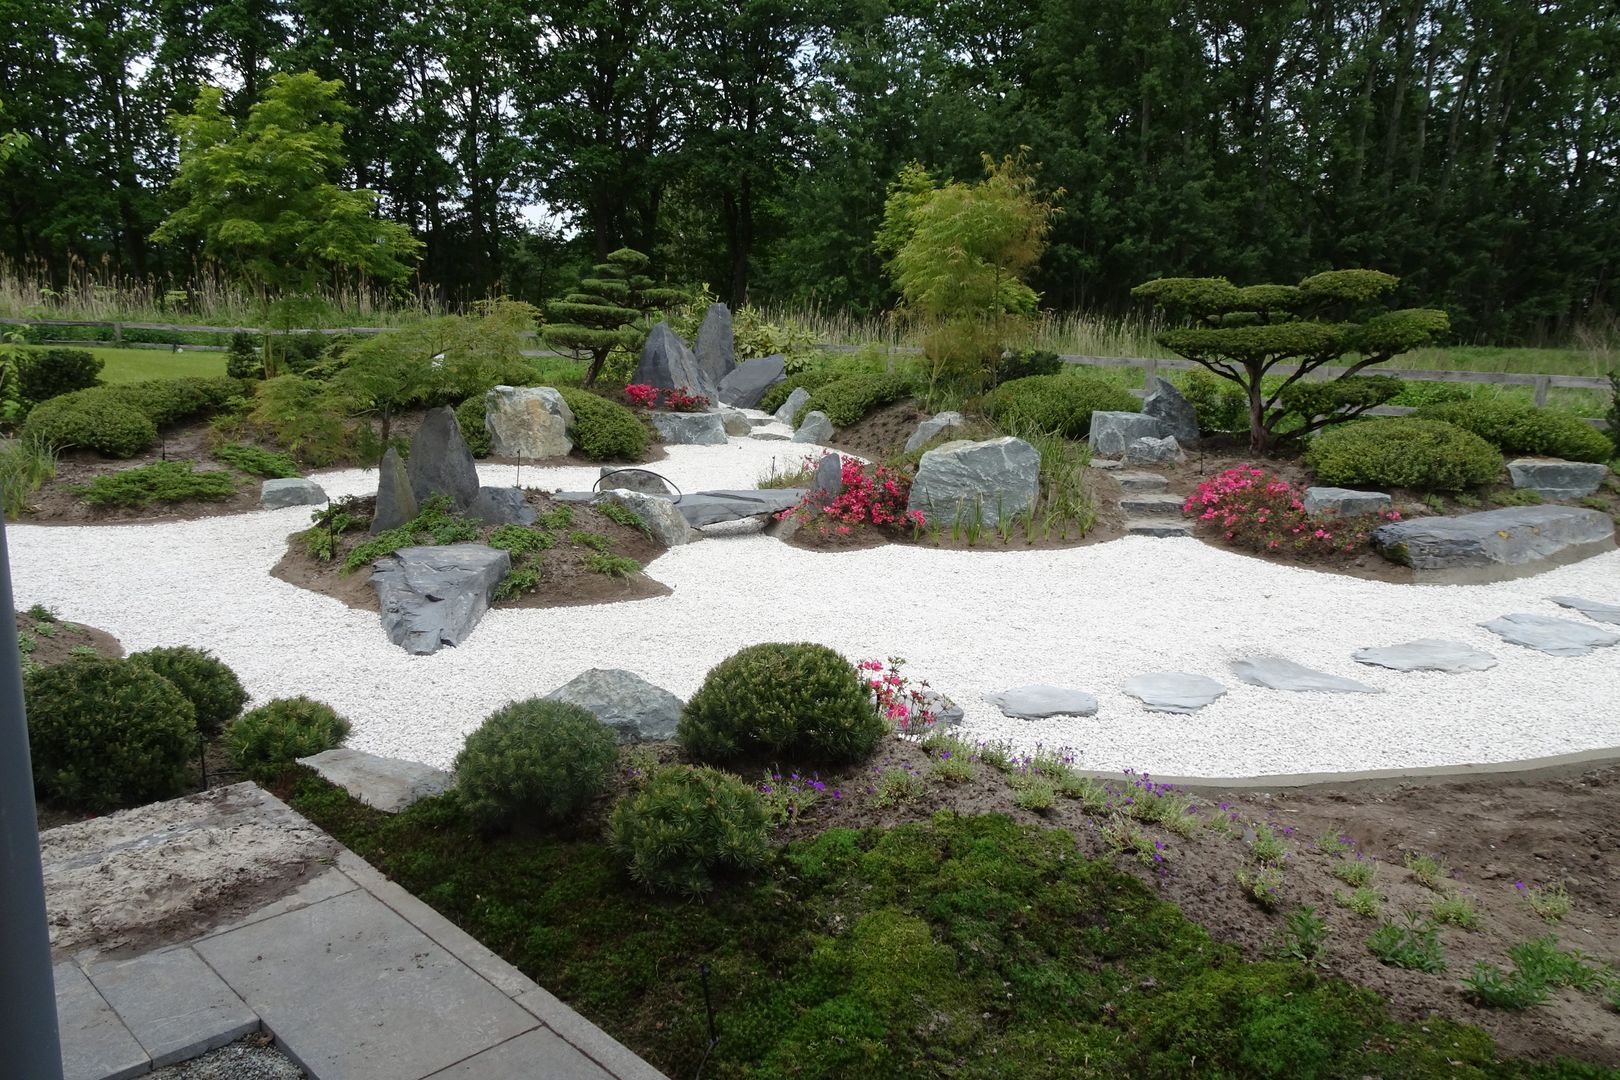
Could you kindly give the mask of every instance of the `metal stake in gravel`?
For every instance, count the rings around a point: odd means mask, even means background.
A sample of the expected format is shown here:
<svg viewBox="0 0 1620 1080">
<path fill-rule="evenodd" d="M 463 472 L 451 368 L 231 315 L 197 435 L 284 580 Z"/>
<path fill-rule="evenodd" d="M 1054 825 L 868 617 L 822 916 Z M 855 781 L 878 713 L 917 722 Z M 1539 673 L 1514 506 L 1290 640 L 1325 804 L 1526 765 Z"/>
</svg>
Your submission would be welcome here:
<svg viewBox="0 0 1620 1080">
<path fill-rule="evenodd" d="M 0 913 L 0 1038 L 9 1075 L 47 1080 L 62 1080 L 62 1063 L 47 928 L 30 759 L 5 525 L 0 521 Z"/>
</svg>

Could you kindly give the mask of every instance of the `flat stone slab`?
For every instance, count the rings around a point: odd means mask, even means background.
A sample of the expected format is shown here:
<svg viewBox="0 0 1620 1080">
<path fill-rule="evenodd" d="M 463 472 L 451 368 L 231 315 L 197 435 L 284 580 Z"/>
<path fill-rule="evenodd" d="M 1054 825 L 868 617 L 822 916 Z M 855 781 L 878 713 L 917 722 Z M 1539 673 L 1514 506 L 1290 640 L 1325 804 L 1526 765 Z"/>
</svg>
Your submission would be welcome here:
<svg viewBox="0 0 1620 1080">
<path fill-rule="evenodd" d="M 306 478 L 274 478 L 264 480 L 261 486 L 261 506 L 268 508 L 278 508 L 324 504 L 327 500 L 327 493 L 320 485 Z"/>
<path fill-rule="evenodd" d="M 1560 506 L 1531 506 L 1506 508 L 1451 517 L 1418 518 L 1381 525 L 1372 533 L 1372 542 L 1388 559 L 1412 567 L 1417 579 L 1464 583 L 1490 581 L 1521 576 L 1613 549 L 1615 526 L 1609 515 L 1592 509 Z"/>
<path fill-rule="evenodd" d="M 397 813 L 421 799 L 444 793 L 452 785 L 452 778 L 448 772 L 419 762 L 383 757 L 350 748 L 340 747 L 298 759 L 296 763 L 308 766 L 329 782 L 344 789 L 361 802 L 387 813 Z"/>
<path fill-rule="evenodd" d="M 650 683 L 635 673 L 620 669 L 590 669 L 547 695 L 548 699 L 564 701 L 585 708 L 614 733 L 620 744 L 668 740 L 674 738 L 684 703 L 673 694 Z"/>
<path fill-rule="evenodd" d="M 1574 500 L 1594 494 L 1609 474 L 1608 466 L 1601 463 L 1574 462 L 1556 458 L 1526 457 L 1507 462 L 1512 484 L 1515 489 L 1531 490 L 1550 500 Z"/>
<path fill-rule="evenodd" d="M 1128 494 L 1120 499 L 1119 506 L 1126 514 L 1136 517 L 1161 517 L 1180 518 L 1183 514 L 1183 507 L 1186 500 L 1184 496 L 1161 493 Z"/>
<path fill-rule="evenodd" d="M 1312 515 L 1330 511 L 1342 518 L 1369 513 L 1387 512 L 1393 508 L 1392 498 L 1388 493 L 1331 487 L 1309 487 L 1305 489 L 1303 502 L 1306 513 Z"/>
<path fill-rule="evenodd" d="M 1274 656 L 1259 656 L 1234 661 L 1232 667 L 1234 674 L 1243 682 L 1278 690 L 1300 692 L 1379 693 L 1378 689 L 1358 681 L 1309 668 L 1288 659 Z"/>
<path fill-rule="evenodd" d="M 1227 692 L 1222 684 L 1207 676 L 1181 672 L 1156 672 L 1132 677 L 1122 685 L 1122 692 L 1139 699 L 1149 711 L 1180 713 L 1192 713 L 1212 702 Z"/>
<path fill-rule="evenodd" d="M 378 595 L 382 626 L 390 641 L 416 655 L 429 655 L 446 645 L 456 646 L 471 632 L 487 609 L 496 587 L 511 567 L 510 552 L 480 544 L 463 543 L 440 546 L 417 546 L 400 548 L 392 555 L 377 560 L 370 580 Z"/>
<path fill-rule="evenodd" d="M 1571 596 L 1548 596 L 1548 600 L 1563 607 L 1581 612 L 1589 618 L 1597 621 L 1620 625 L 1620 605 L 1604 603 Z"/>
<path fill-rule="evenodd" d="M 53 970 L 60 1041 L 63 1048 L 63 1080 L 124 1080 L 147 1073 L 151 1067 L 151 1057 L 82 971 L 73 963 L 59 963 Z"/>
<path fill-rule="evenodd" d="M 1191 522 L 1166 518 L 1144 518 L 1127 520 L 1124 524 L 1124 530 L 1127 535 L 1137 535 L 1158 538 L 1190 537 L 1194 535 L 1194 529 Z"/>
<path fill-rule="evenodd" d="M 1124 492 L 1136 494 L 1149 493 L 1163 493 L 1168 485 L 1168 478 L 1156 473 L 1137 471 L 1118 470 L 1112 473 L 1114 479 Z"/>
<path fill-rule="evenodd" d="M 1400 671 L 1434 671 L 1452 673 L 1489 670 L 1499 662 L 1490 654 L 1458 641 L 1442 639 L 1420 639 L 1410 642 L 1391 646 L 1362 648 L 1352 654 L 1352 659 L 1360 663 L 1388 668 Z"/>
<path fill-rule="evenodd" d="M 149 1055 L 154 1068 L 185 1060 L 236 1040 L 261 1028 L 259 1018 L 189 947 L 149 953 L 129 960 L 101 962 L 88 969 L 88 978 Z"/>
<path fill-rule="evenodd" d="M 1040 719 L 1056 715 L 1091 716 L 1098 712 L 1098 700 L 1092 695 L 1080 690 L 1043 684 L 1032 684 L 986 695 L 986 699 L 1009 717 L 1020 719 Z"/>
<path fill-rule="evenodd" d="M 699 492 L 685 496 L 676 506 L 688 523 L 695 527 L 764 514 L 774 514 L 798 505 L 805 493 L 803 489 L 787 488 L 786 489 L 722 490 Z"/>
<path fill-rule="evenodd" d="M 241 996 L 279 1038 L 290 1055 L 316 1077 L 350 1080 L 396 1080 L 426 1076 L 537 1026 L 533 1016 L 369 892 L 357 890 L 299 910 L 255 923 L 197 943 L 196 950 Z"/>
<path fill-rule="evenodd" d="M 614 1076 L 546 1028 L 538 1028 L 483 1051 L 446 1070 L 433 1074 L 431 1080 L 534 1080 L 538 1075 L 535 1070 L 536 1062 L 545 1062 L 544 1080 L 614 1080 Z"/>
<path fill-rule="evenodd" d="M 1593 648 L 1620 645 L 1620 636 L 1585 623 L 1572 620 L 1525 613 L 1514 613 L 1478 624 L 1508 641 L 1553 655 L 1570 657 L 1587 655 Z"/>
</svg>

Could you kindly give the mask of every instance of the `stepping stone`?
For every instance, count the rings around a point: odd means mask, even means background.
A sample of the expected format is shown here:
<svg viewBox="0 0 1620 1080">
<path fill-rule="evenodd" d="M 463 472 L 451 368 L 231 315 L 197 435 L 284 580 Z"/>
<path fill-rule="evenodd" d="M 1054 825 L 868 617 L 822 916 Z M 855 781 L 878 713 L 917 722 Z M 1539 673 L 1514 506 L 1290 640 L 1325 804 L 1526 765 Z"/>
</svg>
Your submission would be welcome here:
<svg viewBox="0 0 1620 1080">
<path fill-rule="evenodd" d="M 772 514 L 797 506 L 805 494 L 804 489 L 789 488 L 785 489 L 723 490 L 700 492 L 686 496 L 675 506 L 692 526 L 701 526 L 765 514 Z"/>
<path fill-rule="evenodd" d="M 1206 676 L 1181 672 L 1158 672 L 1136 676 L 1126 681 L 1121 688 L 1125 694 L 1139 699 L 1149 711 L 1180 713 L 1191 713 L 1207 705 L 1226 693 L 1226 688 L 1220 683 Z"/>
<path fill-rule="evenodd" d="M 1288 659 L 1272 656 L 1260 656 L 1234 661 L 1231 668 L 1242 682 L 1278 690 L 1301 692 L 1367 693 L 1380 693 L 1378 689 L 1354 680 L 1311 669 Z"/>
<path fill-rule="evenodd" d="M 1587 617 L 1597 621 L 1620 625 L 1620 605 L 1608 604 L 1571 596 L 1554 596 L 1547 599 L 1563 607 L 1579 611 Z"/>
<path fill-rule="evenodd" d="M 1089 467 L 1101 470 L 1109 471 L 1119 469 L 1122 464 L 1121 460 L 1105 458 L 1093 458 L 1089 463 Z"/>
<path fill-rule="evenodd" d="M 1479 624 L 1508 641 L 1557 656 L 1581 656 L 1590 653 L 1593 648 L 1620 645 L 1620 635 L 1601 630 L 1590 625 L 1572 620 L 1516 612 Z"/>
<path fill-rule="evenodd" d="M 203 1054 L 260 1029 L 260 1020 L 190 947 L 150 953 L 128 960 L 99 963 L 89 970 L 89 979 L 150 1056 L 156 1069 Z"/>
<path fill-rule="evenodd" d="M 1194 535 L 1193 523 L 1186 521 L 1176 521 L 1160 518 L 1158 519 L 1137 519 L 1127 520 L 1124 524 L 1124 530 L 1127 535 L 1138 535 L 1159 538 L 1182 537 L 1190 537 Z"/>
<path fill-rule="evenodd" d="M 344 789 L 359 801 L 386 813 L 397 813 L 421 799 L 443 793 L 452 785 L 450 773 L 422 763 L 379 756 L 349 748 L 335 748 L 310 756 L 297 759 L 297 763 L 308 766 L 329 782 Z"/>
<path fill-rule="evenodd" d="M 1379 666 L 1400 671 L 1435 671 L 1453 673 L 1468 671 L 1484 671 L 1496 666 L 1498 661 L 1490 654 L 1458 641 L 1439 639 L 1420 639 L 1394 646 L 1361 648 L 1352 655 L 1352 659 L 1360 663 Z"/>
<path fill-rule="evenodd" d="M 1120 499 L 1119 506 L 1128 515 L 1139 517 L 1167 517 L 1180 518 L 1183 513 L 1182 508 L 1186 500 L 1180 495 L 1162 494 L 1148 494 L 1128 495 Z"/>
<path fill-rule="evenodd" d="M 748 437 L 755 440 L 764 441 L 791 441 L 793 435 L 789 429 L 772 427 L 755 429 Z"/>
<path fill-rule="evenodd" d="M 1008 716 L 1017 719 L 1040 719 L 1057 715 L 1092 716 L 1098 712 L 1098 701 L 1093 695 L 1079 690 L 1042 684 L 1032 684 L 986 695 L 986 699 Z"/>
<path fill-rule="evenodd" d="M 1163 493 L 1168 485 L 1168 478 L 1158 474 L 1149 472 L 1120 470 L 1113 473 L 1113 477 L 1125 493 Z"/>
<path fill-rule="evenodd" d="M 1387 559 L 1413 568 L 1415 580 L 1469 584 L 1517 577 L 1614 549 L 1615 524 L 1608 514 L 1585 508 L 1558 506 L 1530 506 L 1505 508 L 1450 517 L 1428 517 L 1384 524 L 1373 531 L 1372 542 Z"/>
</svg>

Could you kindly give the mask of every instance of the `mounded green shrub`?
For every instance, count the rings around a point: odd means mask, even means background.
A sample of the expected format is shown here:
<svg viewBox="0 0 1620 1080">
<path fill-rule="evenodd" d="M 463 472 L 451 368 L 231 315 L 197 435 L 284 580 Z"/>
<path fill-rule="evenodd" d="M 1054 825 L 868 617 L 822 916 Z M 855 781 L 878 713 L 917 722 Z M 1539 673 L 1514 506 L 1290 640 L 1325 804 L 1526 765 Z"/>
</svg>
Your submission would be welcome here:
<svg viewBox="0 0 1620 1080">
<path fill-rule="evenodd" d="M 875 374 L 863 373 L 843 376 L 812 390 L 809 402 L 798 410 L 792 421 L 796 427 L 810 411 L 823 411 L 835 427 L 846 427 L 855 423 L 876 409 L 908 397 L 915 391 L 913 379 L 901 374 Z"/>
<path fill-rule="evenodd" d="M 243 396 L 246 388 L 240 380 L 225 376 L 212 378 L 190 377 L 152 380 L 100 388 L 98 392 L 110 393 L 140 409 L 160 428 L 194 419 L 219 410 L 233 399 Z"/>
<path fill-rule="evenodd" d="M 1468 400 L 1424 406 L 1415 415 L 1421 418 L 1446 422 L 1476 434 L 1507 455 L 1537 455 L 1587 462 L 1605 462 L 1613 456 L 1614 448 L 1609 438 L 1577 417 L 1524 404 L 1500 400 Z"/>
<path fill-rule="evenodd" d="M 804 388 L 813 392 L 817 388 L 849 375 L 848 371 L 835 366 L 825 366 L 805 369 L 790 375 L 785 379 L 768 387 L 756 407 L 763 411 L 773 413 L 783 406 L 794 389 Z"/>
<path fill-rule="evenodd" d="M 1452 491 L 1476 487 L 1497 481 L 1505 465 L 1501 454 L 1481 437 L 1453 425 L 1435 420 L 1401 417 L 1359 421 L 1328 429 L 1312 440 L 1304 458 L 1322 484 L 1409 488 L 1424 491 Z"/>
<path fill-rule="evenodd" d="M 700 761 L 719 762 L 744 754 L 763 754 L 836 763 L 861 761 L 870 755 L 889 730 L 853 665 L 833 649 L 814 643 L 764 643 L 743 649 L 715 666 L 684 708 L 677 735 L 686 751 Z"/>
<path fill-rule="evenodd" d="M 655 769 L 642 789 L 625 797 L 615 806 L 610 819 L 610 838 L 613 849 L 626 859 L 630 875 L 652 891 L 698 896 L 713 890 L 715 873 L 723 871 L 746 873 L 764 865 L 769 851 L 766 814 L 759 794 L 740 778 L 717 769 L 677 765 Z"/>
<path fill-rule="evenodd" d="M 116 660 L 77 659 L 63 664 L 31 670 L 24 677 L 27 720 L 35 786 L 41 795 L 89 810 L 102 811 L 172 797 L 187 787 L 189 765 L 198 744 L 193 706 L 175 685 L 145 665 Z"/>
<path fill-rule="evenodd" d="M 1194 408 L 1200 429 L 1204 433 L 1246 430 L 1249 424 L 1248 403 L 1244 390 L 1233 382 L 1216 376 L 1203 368 L 1195 368 L 1182 372 L 1171 380 Z"/>
<path fill-rule="evenodd" d="M 523 818 L 552 824 L 566 821 L 607 787 L 618 759 L 614 734 L 586 709 L 569 702 L 532 698 L 506 705 L 489 716 L 477 730 L 469 734 L 454 763 L 458 801 L 469 819 L 482 827 L 497 827 Z"/>
<path fill-rule="evenodd" d="M 558 390 L 574 414 L 574 423 L 570 435 L 579 451 L 591 460 L 614 461 L 640 461 L 644 457 L 650 437 L 648 430 L 631 410 L 591 392 L 572 387 L 559 387 Z"/>
<path fill-rule="evenodd" d="M 104 363 L 87 350 L 52 348 L 40 350 L 21 350 L 14 354 L 18 357 L 19 395 L 25 402 L 38 403 L 72 392 L 96 386 Z"/>
<path fill-rule="evenodd" d="M 1091 415 L 1094 411 L 1140 412 L 1140 402 L 1126 390 L 1114 383 L 1082 375 L 1059 374 L 1034 376 L 1003 383 L 985 397 L 983 405 L 986 413 L 1000 430 L 1015 432 L 1031 428 L 1080 440 L 1089 434 Z"/>
<path fill-rule="evenodd" d="M 129 458 L 147 449 L 157 438 L 157 427 L 144 412 L 129 403 L 102 395 L 93 389 L 66 394 L 41 403 L 29 413 L 22 429 L 23 438 L 53 449 L 86 448 L 114 458 Z"/>
<path fill-rule="evenodd" d="M 464 441 L 474 456 L 480 458 L 488 456 L 491 450 L 492 440 L 485 421 L 486 411 L 486 394 L 480 393 L 466 398 L 455 409 L 456 418 Z"/>
<path fill-rule="evenodd" d="M 218 501 L 237 493 L 236 479 L 226 471 L 195 472 L 189 462 L 165 461 L 100 476 L 77 489 L 84 501 L 97 506 L 137 507 L 159 502 Z"/>
<path fill-rule="evenodd" d="M 302 472 L 297 463 L 289 455 L 235 442 L 216 447 L 213 451 L 213 457 L 241 471 L 264 478 L 292 478 L 301 476 Z"/>
<path fill-rule="evenodd" d="M 172 683 L 193 706 L 197 730 L 206 736 L 217 735 L 227 723 L 239 714 L 249 697 L 232 669 L 208 651 L 188 646 L 155 648 L 132 654 L 127 662 L 148 668 Z"/>
<path fill-rule="evenodd" d="M 224 742 L 235 766 L 251 778 L 263 783 L 271 782 L 292 766 L 298 758 L 313 755 L 340 745 L 351 729 L 349 723 L 328 706 L 303 696 L 273 700 L 241 715 L 226 728 Z"/>
</svg>

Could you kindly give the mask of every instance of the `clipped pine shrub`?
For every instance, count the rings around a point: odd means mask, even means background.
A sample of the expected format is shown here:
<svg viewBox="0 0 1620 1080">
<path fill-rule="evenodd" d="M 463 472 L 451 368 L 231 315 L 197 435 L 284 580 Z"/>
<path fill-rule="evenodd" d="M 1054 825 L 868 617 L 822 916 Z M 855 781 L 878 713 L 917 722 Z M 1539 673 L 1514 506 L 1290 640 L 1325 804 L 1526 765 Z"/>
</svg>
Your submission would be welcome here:
<svg viewBox="0 0 1620 1080">
<path fill-rule="evenodd" d="M 240 443 L 232 442 L 216 447 L 212 453 L 213 457 L 241 471 L 264 478 L 298 478 L 302 473 L 296 461 L 286 454 Z"/>
<path fill-rule="evenodd" d="M 351 729 L 349 723 L 328 706 L 304 696 L 273 700 L 241 715 L 226 728 L 224 737 L 226 746 L 234 765 L 249 777 L 262 783 L 273 781 L 293 765 L 298 758 L 313 755 L 340 745 Z"/>
<path fill-rule="evenodd" d="M 1033 376 L 1003 383 L 984 397 L 983 406 L 986 413 L 1001 431 L 1019 432 L 1034 429 L 1073 439 L 1084 439 L 1089 433 L 1092 411 L 1140 412 L 1140 402 L 1125 389 L 1114 383 L 1083 375 L 1058 374 Z"/>
<path fill-rule="evenodd" d="M 678 738 L 687 752 L 700 761 L 721 762 L 745 754 L 779 755 L 788 759 L 807 759 L 833 763 L 858 762 L 869 756 L 888 731 L 887 722 L 879 716 L 869 691 L 852 664 L 833 649 L 815 643 L 764 643 L 743 649 L 714 667 L 685 707 L 678 728 Z"/>
<path fill-rule="evenodd" d="M 560 386 L 558 390 L 574 414 L 574 422 L 570 435 L 579 451 L 591 460 L 614 461 L 641 461 L 645 455 L 650 436 L 648 429 L 631 409 L 586 390 Z"/>
<path fill-rule="evenodd" d="M 640 790 L 625 797 L 615 806 L 610 819 L 610 843 L 626 862 L 631 877 L 652 891 L 698 896 L 713 890 L 715 875 L 722 872 L 746 873 L 764 865 L 768 855 L 767 820 L 761 796 L 740 778 L 717 769 L 677 765 L 656 769 Z"/>
<path fill-rule="evenodd" d="M 487 457 L 491 451 L 492 441 L 485 422 L 486 410 L 486 394 L 478 393 L 465 399 L 455 409 L 456 418 L 464 441 L 474 456 L 480 458 Z"/>
<path fill-rule="evenodd" d="M 793 419 L 796 427 L 809 411 L 823 411 L 835 427 L 848 427 L 877 409 L 910 396 L 916 388 L 911 377 L 900 374 L 862 374 L 845 375 L 812 390 L 809 402 L 798 410 Z"/>
<path fill-rule="evenodd" d="M 573 703 L 537 698 L 510 703 L 490 715 L 479 728 L 469 735 L 453 766 L 459 802 L 468 818 L 481 827 L 499 827 L 523 819 L 551 824 L 567 821 L 607 787 L 618 759 L 614 734 L 589 711 Z"/>
<path fill-rule="evenodd" d="M 32 669 L 24 677 L 27 723 L 35 787 L 42 796 L 87 810 L 104 811 L 171 797 L 186 789 L 189 765 L 198 744 L 193 706 L 175 685 L 145 665 L 118 660 L 76 659 L 64 664 Z"/>
<path fill-rule="evenodd" d="M 1456 491 L 1496 482 L 1505 466 L 1498 450 L 1479 436 L 1448 423 L 1435 420 L 1400 417 L 1358 421 L 1326 430 L 1311 441 L 1304 460 L 1323 484 L 1334 486 L 1367 486 L 1381 488 L 1406 488 L 1423 491 Z"/>
<path fill-rule="evenodd" d="M 50 348 L 41 350 L 20 350 L 14 353 L 18 362 L 18 388 L 20 397 L 26 402 L 37 403 L 72 392 L 96 386 L 104 365 L 101 360 L 83 349 Z"/>
<path fill-rule="evenodd" d="M 45 401 L 30 411 L 22 429 L 24 439 L 58 451 L 73 448 L 89 449 L 113 458 L 128 458 L 142 452 L 157 440 L 157 427 L 143 411 L 128 403 L 90 389 L 67 394 Z"/>
<path fill-rule="evenodd" d="M 249 697 L 232 669 L 208 651 L 188 646 L 155 648 L 132 654 L 127 662 L 145 667 L 170 681 L 193 706 L 197 730 L 207 737 L 216 735 L 241 712 Z"/>
<path fill-rule="evenodd" d="M 160 428 L 202 417 L 217 411 L 234 399 L 244 395 L 244 384 L 239 380 L 224 376 L 211 378 L 189 377 L 151 380 L 102 388 L 98 392 L 110 393 L 141 410 Z"/>
<path fill-rule="evenodd" d="M 1449 423 L 1478 435 L 1506 455 L 1537 455 L 1587 462 L 1605 462 L 1612 456 L 1614 447 L 1606 435 L 1577 417 L 1513 401 L 1478 399 L 1429 405 L 1417 410 L 1416 417 Z"/>
<path fill-rule="evenodd" d="M 95 506 L 137 507 L 160 503 L 172 503 L 194 501 L 218 501 L 228 498 L 237 492 L 236 479 L 227 471 L 196 472 L 189 462 L 165 461 L 127 469 L 101 476 L 76 489 L 85 501 Z"/>
</svg>

